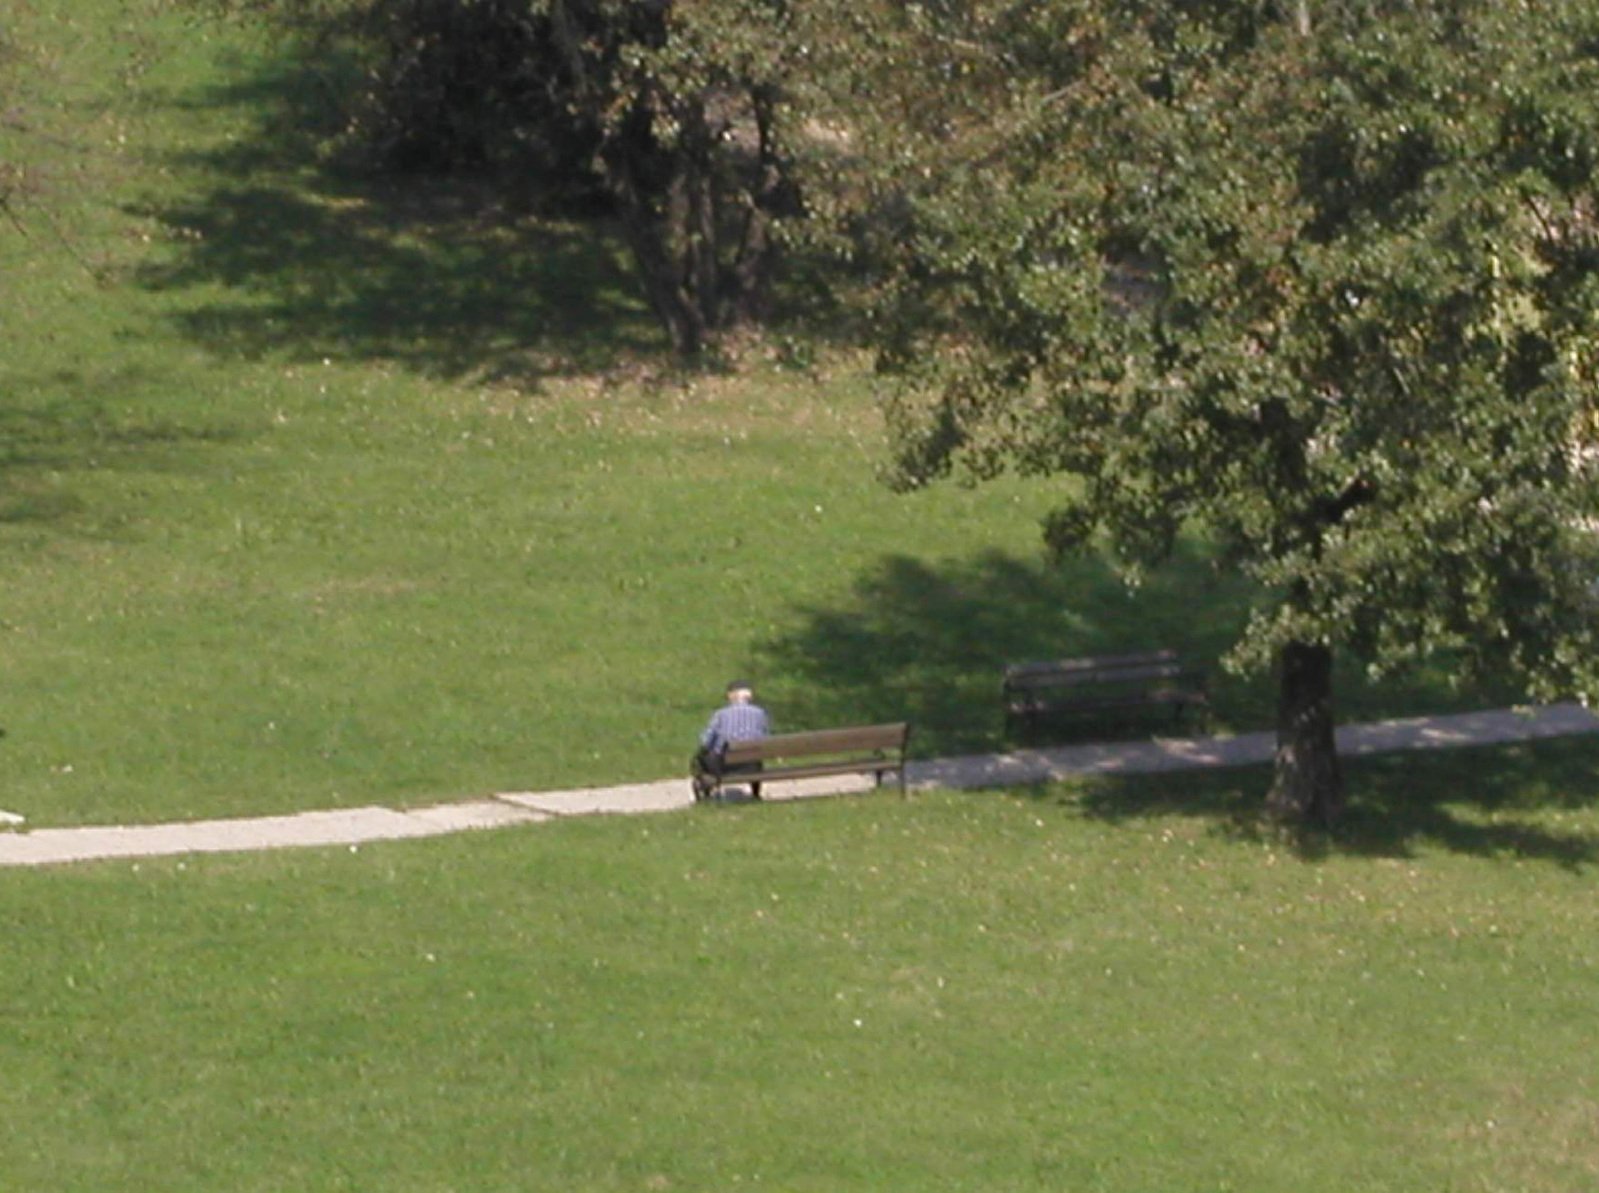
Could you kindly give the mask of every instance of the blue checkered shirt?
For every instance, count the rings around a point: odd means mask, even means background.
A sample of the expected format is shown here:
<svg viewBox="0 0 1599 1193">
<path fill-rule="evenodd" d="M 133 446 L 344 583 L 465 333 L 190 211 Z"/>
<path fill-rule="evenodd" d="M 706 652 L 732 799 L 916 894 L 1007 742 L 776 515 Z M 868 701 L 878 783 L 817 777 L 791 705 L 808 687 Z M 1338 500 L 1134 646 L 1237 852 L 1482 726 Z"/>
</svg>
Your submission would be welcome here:
<svg viewBox="0 0 1599 1193">
<path fill-rule="evenodd" d="M 761 707 L 753 703 L 731 703 L 719 709 L 713 714 L 700 739 L 701 747 L 714 752 L 731 742 L 763 738 L 770 733 L 768 714 Z"/>
</svg>

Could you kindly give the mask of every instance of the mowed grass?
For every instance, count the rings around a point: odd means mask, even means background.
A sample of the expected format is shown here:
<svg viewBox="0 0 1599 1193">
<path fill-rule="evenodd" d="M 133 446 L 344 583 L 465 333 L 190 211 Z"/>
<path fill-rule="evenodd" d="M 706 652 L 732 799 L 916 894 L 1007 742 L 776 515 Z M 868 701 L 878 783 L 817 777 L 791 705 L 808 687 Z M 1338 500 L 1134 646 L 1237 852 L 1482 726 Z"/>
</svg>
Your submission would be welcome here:
<svg viewBox="0 0 1599 1193">
<path fill-rule="evenodd" d="M 860 574 L 894 553 L 928 561 L 1010 550 L 1039 568 L 1032 496 L 952 492 L 903 502 L 876 482 L 883 437 L 860 362 L 800 375 L 755 358 L 736 374 L 676 374 L 658 364 L 658 339 L 605 230 L 529 219 L 505 227 L 440 185 L 368 186 L 316 171 L 275 142 L 266 99 L 287 87 L 263 45 L 163 5 L 112 5 L 23 25 L 36 50 L 30 94 L 39 127 L 10 146 L 32 163 L 31 223 L 1 230 L 10 295 L 0 379 L 0 556 L 6 576 L 0 639 L 5 806 L 39 825 L 255 813 L 674 774 L 729 676 L 754 674 L 792 729 L 808 714 L 783 699 L 814 681 L 761 664 L 811 616 L 846 599 Z"/>
<path fill-rule="evenodd" d="M 59 481 L 85 508 L 116 508 L 126 520 L 97 532 L 28 526 L 6 621 L 8 795 L 35 823 L 177 817 L 656 777 L 678 771 L 700 725 L 732 673 L 753 672 L 782 718 L 785 691 L 812 681 L 760 665 L 762 645 L 798 631 L 806 607 L 844 600 L 854 576 L 896 540 L 987 550 L 987 535 L 1005 533 L 1019 551 L 1031 540 L 1031 524 L 962 514 L 982 508 L 975 494 L 899 506 L 874 486 L 868 454 L 838 430 L 811 438 L 727 395 L 660 416 L 704 422 L 649 431 L 649 407 L 540 410 L 535 400 L 478 398 L 418 413 L 415 429 L 395 425 L 403 403 L 427 399 L 399 383 L 370 401 L 372 424 L 349 427 L 350 402 L 335 415 L 292 409 L 250 444 L 221 443 Z M 608 431 L 609 419 L 645 424 Z"/>
<path fill-rule="evenodd" d="M 1589 1037 L 1596 978 L 1594 740 L 1395 757 L 1350 765 L 1351 820 L 1337 837 L 1290 844 L 1255 829 L 1262 772 L 1079 783 L 1012 793 L 894 795 L 555 823 L 406 844 L 0 871 L 0 1188 L 23 1190 L 724 1190 L 1459 1191 L 1559 1193 L 1599 1186 L 1599 1099 Z M 1035 523 L 1050 493 L 1021 483 L 896 498 L 875 482 L 884 444 L 863 362 L 827 357 L 815 372 L 790 372 L 756 345 L 729 371 L 674 376 L 605 230 L 526 218 L 505 226 L 447 187 L 365 185 L 323 170 L 297 138 L 290 99 L 318 94 L 265 45 L 158 0 L 90 0 L 17 9 L 26 122 L 0 121 L 0 159 L 28 167 L 27 232 L 0 222 L 0 669 L 0 805 L 45 825 L 251 814 L 671 775 L 730 674 L 750 673 L 787 728 L 909 715 L 926 755 L 1001 744 L 995 677 L 1005 659 L 1170 644 L 1210 662 L 1226 648 L 1252 594 L 1190 546 L 1168 574 L 1129 594 L 1092 560 L 1055 566 L 1039 554 Z M 1349 676 L 1340 694 L 1351 718 L 1481 704 L 1431 681 L 1367 688 Z M 1268 724 L 1269 685 L 1217 677 L 1219 728 Z"/>
<path fill-rule="evenodd" d="M 1434 812 L 1504 847 L 1465 848 L 1425 836 L 1316 859 L 1227 829 L 1213 815 L 1163 810 L 1107 819 L 1102 810 L 1170 794 L 1169 780 L 1021 794 L 882 796 L 630 818 L 597 818 L 417 843 L 0 873 L 0 921 L 9 942 L 0 1051 L 0 1148 L 9 1188 L 62 1190 L 907 1190 L 1560 1191 L 1599 1183 L 1599 1095 L 1591 1052 L 1591 1004 L 1599 970 L 1591 870 L 1599 826 L 1592 809 L 1441 807 Z M 1404 779 L 1426 788 L 1463 775 L 1461 756 L 1411 760 Z M 1564 841 L 1565 860 L 1516 850 L 1502 834 Z M 1224 802 L 1260 776 L 1238 776 L 1208 792 Z"/>
</svg>

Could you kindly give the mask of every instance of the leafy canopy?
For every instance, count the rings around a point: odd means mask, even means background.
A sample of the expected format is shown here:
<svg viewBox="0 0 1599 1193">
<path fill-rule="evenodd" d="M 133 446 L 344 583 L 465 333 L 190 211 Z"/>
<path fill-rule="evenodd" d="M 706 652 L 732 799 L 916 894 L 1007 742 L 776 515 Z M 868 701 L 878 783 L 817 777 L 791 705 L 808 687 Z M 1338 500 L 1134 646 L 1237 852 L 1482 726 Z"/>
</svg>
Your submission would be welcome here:
<svg viewBox="0 0 1599 1193">
<path fill-rule="evenodd" d="M 880 331 L 887 361 L 909 380 L 892 404 L 901 484 L 918 485 L 955 471 L 979 480 L 1004 469 L 1071 478 L 1046 534 L 1060 548 L 1102 536 L 1131 576 L 1163 557 L 1183 527 L 1200 526 L 1266 593 L 1231 661 L 1262 664 L 1294 642 L 1355 650 L 1378 672 L 1444 650 L 1465 670 L 1509 666 L 1538 696 L 1587 689 L 1593 651 L 1596 371 L 1599 366 L 1599 257 L 1594 188 L 1599 152 L 1599 6 L 1585 0 L 1552 3 L 1418 2 L 1319 5 L 1067 3 L 993 14 L 982 28 L 1013 73 L 982 120 L 955 114 L 915 169 L 898 169 L 902 225 Z"/>
</svg>

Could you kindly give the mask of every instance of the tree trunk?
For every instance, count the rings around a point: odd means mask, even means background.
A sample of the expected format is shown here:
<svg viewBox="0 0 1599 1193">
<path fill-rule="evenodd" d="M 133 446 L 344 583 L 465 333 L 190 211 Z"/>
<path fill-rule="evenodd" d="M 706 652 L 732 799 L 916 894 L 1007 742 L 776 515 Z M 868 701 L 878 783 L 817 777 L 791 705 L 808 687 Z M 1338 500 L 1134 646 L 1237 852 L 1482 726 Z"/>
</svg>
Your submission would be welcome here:
<svg viewBox="0 0 1599 1193">
<path fill-rule="evenodd" d="M 704 81 L 686 83 L 646 55 L 643 64 L 627 65 L 628 46 L 659 50 L 671 41 L 671 0 L 609 7 L 569 0 L 548 0 L 547 15 L 551 39 L 564 64 L 574 113 L 603 132 L 598 152 L 601 171 L 616 208 L 647 298 L 679 357 L 696 357 L 722 332 L 761 313 L 776 246 L 769 225 L 792 186 L 774 131 L 781 92 L 775 82 L 738 78 L 738 67 L 701 64 Z M 658 136 L 656 119 L 664 115 L 676 126 L 673 137 Z"/>
<path fill-rule="evenodd" d="M 621 223 L 648 299 L 658 319 L 669 335 L 675 354 L 687 358 L 697 356 L 705 345 L 708 328 L 707 318 L 681 277 L 683 264 L 664 242 L 662 221 L 634 191 L 618 189 Z"/>
<path fill-rule="evenodd" d="M 1332 650 L 1325 645 L 1294 642 L 1285 645 L 1280 656 L 1279 694 L 1274 783 L 1267 802 L 1271 811 L 1288 822 L 1329 826 L 1341 815 L 1344 802 L 1343 785 L 1336 748 L 1332 692 Z"/>
<path fill-rule="evenodd" d="M 681 357 L 696 357 L 706 343 L 707 319 L 686 282 L 680 235 L 675 235 L 683 220 L 684 207 L 678 162 L 664 168 L 654 144 L 648 104 L 637 102 L 601 150 L 600 156 L 607 185 L 617 204 L 620 221 L 649 303 L 671 339 L 674 352 Z M 676 176 L 663 185 L 660 176 L 668 171 Z"/>
</svg>

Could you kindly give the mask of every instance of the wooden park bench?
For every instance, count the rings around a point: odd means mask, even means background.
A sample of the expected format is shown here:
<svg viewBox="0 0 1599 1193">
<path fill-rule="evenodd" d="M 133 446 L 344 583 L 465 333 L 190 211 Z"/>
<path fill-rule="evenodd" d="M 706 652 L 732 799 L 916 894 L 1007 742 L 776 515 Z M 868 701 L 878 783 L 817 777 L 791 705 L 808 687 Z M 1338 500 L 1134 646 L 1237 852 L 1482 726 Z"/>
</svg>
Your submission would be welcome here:
<svg viewBox="0 0 1599 1193">
<path fill-rule="evenodd" d="M 754 796 L 759 799 L 760 788 L 773 782 L 849 774 L 872 774 L 879 786 L 886 775 L 897 775 L 902 795 L 905 789 L 905 764 L 910 725 L 903 722 L 775 735 L 760 739 L 730 743 L 710 768 L 694 774 L 695 800 L 714 799 L 726 785 L 749 786 Z"/>
<path fill-rule="evenodd" d="M 1149 652 L 1010 664 L 1004 671 L 1002 691 L 1007 727 L 1019 725 L 1030 728 L 1050 719 L 1073 715 L 1162 705 L 1173 707 L 1179 718 L 1189 706 L 1209 707 L 1203 672 L 1184 664 L 1173 650 L 1163 649 Z"/>
</svg>

